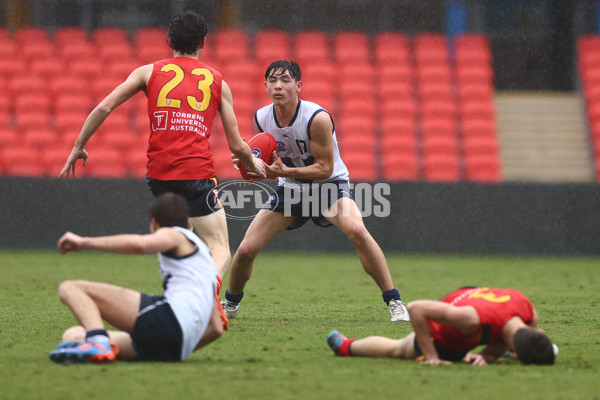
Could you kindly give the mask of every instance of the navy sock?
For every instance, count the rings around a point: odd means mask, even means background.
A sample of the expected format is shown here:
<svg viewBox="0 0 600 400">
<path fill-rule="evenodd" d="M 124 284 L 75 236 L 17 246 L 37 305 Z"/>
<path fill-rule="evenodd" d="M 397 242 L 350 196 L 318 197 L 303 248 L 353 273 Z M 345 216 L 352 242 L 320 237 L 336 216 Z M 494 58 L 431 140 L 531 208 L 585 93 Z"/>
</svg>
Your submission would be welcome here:
<svg viewBox="0 0 600 400">
<path fill-rule="evenodd" d="M 240 294 L 236 295 L 233 295 L 228 292 L 228 290 L 226 290 L 225 295 L 225 299 L 231 302 L 236 303 L 240 303 L 244 295 L 244 294 L 243 290 Z"/>
<path fill-rule="evenodd" d="M 88 340 L 97 336 L 105 336 L 107 339 L 108 341 L 109 337 L 108 332 L 104 329 L 96 329 L 98 330 L 93 330 L 86 332 L 86 341 L 90 341 Z"/>
<path fill-rule="evenodd" d="M 382 293 L 382 295 L 383 299 L 386 304 L 390 302 L 389 301 L 393 299 L 397 300 L 401 300 L 400 294 L 398 290 L 395 288 L 393 289 Z"/>
</svg>

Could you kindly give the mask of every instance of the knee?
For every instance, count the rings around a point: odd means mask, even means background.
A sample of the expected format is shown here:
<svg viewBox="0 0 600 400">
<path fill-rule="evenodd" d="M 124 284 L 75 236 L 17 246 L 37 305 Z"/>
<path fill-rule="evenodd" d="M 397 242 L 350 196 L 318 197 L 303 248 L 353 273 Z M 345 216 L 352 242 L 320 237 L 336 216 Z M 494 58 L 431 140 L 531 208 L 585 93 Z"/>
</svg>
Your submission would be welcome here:
<svg viewBox="0 0 600 400">
<path fill-rule="evenodd" d="M 235 254 L 235 258 L 238 262 L 247 263 L 251 263 L 255 259 L 258 254 L 259 250 L 256 249 L 246 241 L 242 241 L 240 245 Z"/>
<path fill-rule="evenodd" d="M 347 231 L 347 235 L 351 242 L 358 246 L 363 245 L 369 241 L 371 237 L 369 233 L 364 224 L 353 224 Z"/>
<path fill-rule="evenodd" d="M 60 299 L 64 302 L 65 300 L 77 285 L 76 281 L 68 280 L 69 281 L 64 281 L 59 285 L 58 290 L 58 295 Z"/>
</svg>

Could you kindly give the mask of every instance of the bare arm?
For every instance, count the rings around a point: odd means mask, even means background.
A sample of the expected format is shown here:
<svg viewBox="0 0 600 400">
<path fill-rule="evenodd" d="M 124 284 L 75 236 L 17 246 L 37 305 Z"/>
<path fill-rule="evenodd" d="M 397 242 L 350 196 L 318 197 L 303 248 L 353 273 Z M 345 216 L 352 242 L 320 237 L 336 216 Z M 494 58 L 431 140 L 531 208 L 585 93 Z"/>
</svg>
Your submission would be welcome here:
<svg viewBox="0 0 600 400">
<path fill-rule="evenodd" d="M 132 72 L 126 80 L 118 86 L 105 98 L 96 106 L 88 116 L 76 141 L 69 157 L 59 175 L 68 178 L 71 172 L 76 177 L 76 161 L 83 158 L 83 165 L 87 165 L 88 155 L 84 148 L 91 137 L 97 130 L 114 109 L 133 96 L 140 91 L 145 89 L 150 76 L 152 72 L 152 65 L 149 64 L 138 68 Z"/>
<path fill-rule="evenodd" d="M 147 254 L 151 253 L 173 251 L 177 254 L 190 250 L 193 246 L 182 233 L 170 228 L 161 228 L 151 234 L 142 235 L 136 234 L 123 234 L 107 236 L 91 237 L 83 237 L 67 231 L 59 240 L 57 246 L 60 253 L 64 254 L 70 251 L 79 251 L 84 249 L 88 249 L 125 254 Z"/>
<path fill-rule="evenodd" d="M 312 180 L 323 180 L 329 178 L 333 172 L 333 166 L 334 162 L 333 157 L 333 125 L 330 115 L 324 111 L 315 116 L 311 125 L 311 131 L 310 150 L 314 158 L 314 164 L 304 167 L 291 168 L 284 165 L 279 158 L 275 155 L 275 162 L 271 165 L 267 167 L 267 178 L 284 177 Z"/>
<path fill-rule="evenodd" d="M 224 80 L 222 84 L 221 103 L 219 107 L 219 112 L 223 127 L 230 151 L 260 178 L 266 177 L 265 170 L 265 164 L 260 160 L 253 157 L 250 147 L 242 140 L 240 135 L 236 116 L 233 107 L 233 97 L 229 87 Z"/>
<path fill-rule="evenodd" d="M 455 327 L 465 334 L 471 334 L 475 332 L 479 325 L 479 316 L 472 306 L 456 307 L 449 304 L 438 301 L 426 300 L 418 300 L 408 304 L 408 309 L 413 327 L 416 337 L 425 359 L 424 363 L 431 364 L 449 364 L 450 362 L 438 359 L 440 358 L 434 346 L 429 328 L 428 321 L 434 321 L 441 324 Z"/>
</svg>

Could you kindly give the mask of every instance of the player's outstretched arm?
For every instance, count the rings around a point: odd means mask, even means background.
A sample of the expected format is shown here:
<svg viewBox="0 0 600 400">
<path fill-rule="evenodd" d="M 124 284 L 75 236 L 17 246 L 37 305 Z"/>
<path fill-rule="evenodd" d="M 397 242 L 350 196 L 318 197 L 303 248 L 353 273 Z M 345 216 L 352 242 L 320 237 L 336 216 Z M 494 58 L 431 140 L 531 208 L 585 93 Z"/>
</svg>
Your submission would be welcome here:
<svg viewBox="0 0 600 400">
<path fill-rule="evenodd" d="M 189 243 L 183 234 L 171 228 L 160 228 L 155 233 L 143 235 L 135 234 L 123 234 L 107 236 L 91 237 L 86 237 L 77 235 L 71 232 L 66 232 L 59 240 L 57 246 L 60 253 L 64 254 L 71 251 L 79 251 L 84 249 L 88 249 L 125 254 L 145 254 L 170 251 Z"/>
<path fill-rule="evenodd" d="M 111 93 L 96 106 L 88 116 L 85 121 L 81 131 L 65 164 L 59 174 L 59 177 L 64 177 L 68 178 L 70 174 L 76 177 L 76 161 L 83 158 L 83 167 L 88 163 L 88 154 L 84 149 L 88 141 L 114 109 L 140 91 L 145 89 L 147 83 L 152 71 L 152 65 L 145 65 L 133 71 L 125 81 L 114 89 Z"/>
</svg>

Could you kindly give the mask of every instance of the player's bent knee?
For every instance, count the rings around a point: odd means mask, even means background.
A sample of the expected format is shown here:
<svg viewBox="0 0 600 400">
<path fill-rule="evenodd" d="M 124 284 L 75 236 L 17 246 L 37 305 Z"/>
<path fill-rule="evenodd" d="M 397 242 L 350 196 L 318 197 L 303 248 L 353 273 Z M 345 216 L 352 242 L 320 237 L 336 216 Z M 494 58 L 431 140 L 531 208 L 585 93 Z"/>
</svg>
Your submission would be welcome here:
<svg viewBox="0 0 600 400">
<path fill-rule="evenodd" d="M 254 260 L 260 251 L 260 249 L 257 249 L 245 242 L 243 240 L 236 252 L 235 256 L 238 260 L 246 262 L 250 262 Z"/>
<path fill-rule="evenodd" d="M 371 237 L 366 227 L 362 224 L 354 224 L 347 230 L 347 234 L 352 243 L 357 244 L 363 244 L 367 242 Z"/>
</svg>

